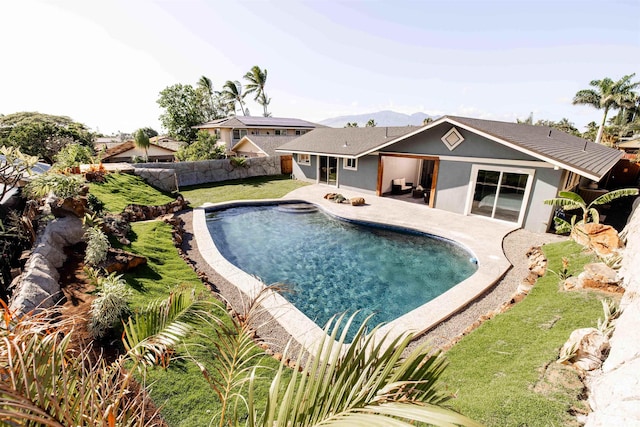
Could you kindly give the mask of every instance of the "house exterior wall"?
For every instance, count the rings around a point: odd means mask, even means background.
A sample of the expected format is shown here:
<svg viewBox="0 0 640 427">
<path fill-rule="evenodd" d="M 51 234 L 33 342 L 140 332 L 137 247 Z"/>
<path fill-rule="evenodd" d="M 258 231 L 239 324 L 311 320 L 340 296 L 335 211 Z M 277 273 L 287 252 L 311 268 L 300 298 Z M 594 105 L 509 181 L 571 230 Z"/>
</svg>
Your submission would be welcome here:
<svg viewBox="0 0 640 427">
<path fill-rule="evenodd" d="M 310 156 L 310 165 L 302 164 L 298 164 L 298 154 L 294 154 L 292 164 L 293 174 L 296 178 L 296 179 L 308 182 L 317 182 L 318 156 Z"/>
<path fill-rule="evenodd" d="M 237 155 L 249 157 L 263 157 L 266 155 L 259 150 L 256 146 L 251 143 L 245 141 L 240 144 L 236 146 L 234 151 Z"/>
<path fill-rule="evenodd" d="M 441 161 L 437 178 L 435 201 L 434 207 L 440 209 L 460 214 L 464 214 L 465 202 L 467 197 L 472 165 L 472 163 Z"/>
<path fill-rule="evenodd" d="M 542 233 L 547 231 L 551 225 L 552 217 L 553 207 L 543 203 L 544 200 L 553 198 L 557 196 L 558 189 L 561 184 L 562 174 L 563 170 L 556 170 L 548 168 L 536 168 L 534 184 L 530 198 L 530 202 L 528 206 L 523 227 L 528 230 Z"/>
<path fill-rule="evenodd" d="M 357 170 L 345 169 L 343 159 L 339 159 L 339 186 L 367 190 L 375 193 L 377 184 L 378 156 L 370 155 L 358 159 L 357 164 Z"/>
</svg>

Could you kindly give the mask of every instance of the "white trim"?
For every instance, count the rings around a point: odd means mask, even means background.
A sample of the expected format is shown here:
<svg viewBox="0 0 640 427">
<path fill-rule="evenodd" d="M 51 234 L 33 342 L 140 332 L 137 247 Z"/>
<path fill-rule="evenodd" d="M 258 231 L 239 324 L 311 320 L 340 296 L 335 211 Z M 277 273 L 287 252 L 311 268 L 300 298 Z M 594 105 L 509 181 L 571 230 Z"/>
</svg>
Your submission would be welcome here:
<svg viewBox="0 0 640 427">
<path fill-rule="evenodd" d="M 515 160 L 508 159 L 490 158 L 455 156 L 430 155 L 414 153 L 397 152 L 375 152 L 370 155 L 391 154 L 410 156 L 416 156 L 436 158 L 440 159 L 441 161 L 491 164 L 513 166 L 517 167 L 521 166 L 526 167 L 531 167 L 552 169 L 556 167 L 551 164 L 541 161 Z"/>
<path fill-rule="evenodd" d="M 252 141 L 250 138 L 251 137 L 247 135 L 243 137 L 229 150 L 232 151 L 237 151 L 236 148 L 237 147 L 247 141 L 253 146 L 261 153 L 268 157 L 269 155 Z"/>
<path fill-rule="evenodd" d="M 343 169 L 347 170 L 351 170 L 356 171 L 357 169 L 358 163 L 358 159 L 356 158 L 343 158 Z M 351 159 L 354 163 L 354 165 L 352 166 L 348 166 L 347 162 L 350 161 Z"/>
<path fill-rule="evenodd" d="M 528 177 L 523 196 L 523 201 L 520 210 L 517 224 L 521 227 L 523 223 L 525 214 L 528 208 L 530 195 L 536 170 L 511 167 L 488 166 L 480 164 L 473 164 L 471 170 L 468 188 L 468 192 L 465 204 L 464 214 L 470 216 L 474 216 L 471 212 L 477 177 L 479 170 L 485 170 L 510 173 L 527 174 Z M 506 223 L 512 223 L 514 222 L 497 219 L 492 217 L 484 217 Z"/>
<path fill-rule="evenodd" d="M 296 163 L 300 165 L 311 165 L 311 154 L 305 153 L 296 153 Z M 305 161 L 300 160 L 300 156 L 306 156 L 309 158 Z"/>
<path fill-rule="evenodd" d="M 455 127 L 454 125 L 453 127 L 441 137 L 441 140 L 450 151 L 452 151 L 459 145 L 464 141 L 464 138 Z M 452 143 L 448 141 L 449 137 L 451 136 L 453 135 L 457 138 L 456 142 Z"/>
</svg>

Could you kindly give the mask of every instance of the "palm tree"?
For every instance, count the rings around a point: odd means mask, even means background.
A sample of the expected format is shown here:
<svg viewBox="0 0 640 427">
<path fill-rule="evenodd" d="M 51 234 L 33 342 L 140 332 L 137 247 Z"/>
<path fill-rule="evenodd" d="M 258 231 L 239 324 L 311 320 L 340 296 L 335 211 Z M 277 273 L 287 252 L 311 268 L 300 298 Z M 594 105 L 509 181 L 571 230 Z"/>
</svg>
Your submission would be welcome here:
<svg viewBox="0 0 640 427">
<path fill-rule="evenodd" d="M 636 73 L 632 74 L 623 76 L 620 80 L 614 82 L 613 80 L 607 77 L 603 79 L 590 81 L 590 85 L 597 89 L 584 89 L 577 92 L 573 100 L 573 105 L 580 104 L 590 105 L 598 109 L 604 109 L 603 118 L 601 122 L 595 142 L 600 144 L 609 109 L 618 109 L 626 106 L 632 107 L 633 102 L 637 96 L 633 90 L 640 85 L 640 82 L 630 82 Z"/>
<path fill-rule="evenodd" d="M 134 143 L 137 148 L 144 149 L 145 153 L 145 162 L 148 161 L 148 149 L 150 145 L 150 141 L 149 138 L 143 129 L 138 129 L 134 135 Z"/>
<path fill-rule="evenodd" d="M 242 112 L 244 116 L 248 115 L 246 110 L 244 106 L 244 97 L 247 95 L 242 93 L 242 84 L 237 81 L 232 81 L 228 80 L 223 86 L 223 90 L 221 91 L 221 95 L 228 105 L 230 110 L 235 114 L 236 108 L 236 103 L 239 103 Z"/>
<path fill-rule="evenodd" d="M 203 93 L 207 98 L 205 112 L 205 116 L 206 120 L 211 120 L 215 118 L 215 112 L 214 91 L 212 81 L 207 77 L 203 75 L 198 81 L 197 86 Z"/>
<path fill-rule="evenodd" d="M 377 124 L 374 119 L 369 119 L 366 124 L 365 127 L 376 127 L 377 125 Z"/>
<path fill-rule="evenodd" d="M 246 86 L 246 94 L 255 93 L 254 100 L 263 106 L 263 114 L 265 118 L 271 116 L 267 109 L 269 103 L 272 100 L 266 96 L 265 90 L 265 86 L 267 78 L 267 69 L 262 70 L 256 65 L 251 68 L 243 77 L 250 82 Z"/>
</svg>

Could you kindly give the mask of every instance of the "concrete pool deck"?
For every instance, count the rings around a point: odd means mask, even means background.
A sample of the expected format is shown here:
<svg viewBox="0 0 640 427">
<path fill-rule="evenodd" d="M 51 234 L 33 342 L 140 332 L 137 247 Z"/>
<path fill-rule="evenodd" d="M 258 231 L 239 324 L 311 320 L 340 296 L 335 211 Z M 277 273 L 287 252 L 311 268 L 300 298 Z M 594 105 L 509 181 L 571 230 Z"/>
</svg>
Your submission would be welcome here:
<svg viewBox="0 0 640 427">
<path fill-rule="evenodd" d="M 430 208 L 426 205 L 370 195 L 364 195 L 367 204 L 363 206 L 353 206 L 346 204 L 337 204 L 322 197 L 329 192 L 339 192 L 348 198 L 363 196 L 362 193 L 320 185 L 309 185 L 293 191 L 280 200 L 298 200 L 314 204 L 333 215 L 347 219 L 386 224 L 413 229 L 453 240 L 467 248 L 478 261 L 478 270 L 470 277 L 435 299 L 388 323 L 379 330 L 378 334 L 388 333 L 391 339 L 410 331 L 419 334 L 432 328 L 454 313 L 458 312 L 496 283 L 511 266 L 502 249 L 502 241 L 507 234 L 519 227 L 481 217 L 465 216 Z M 228 202 L 195 209 L 193 215 L 193 230 L 200 253 L 207 264 L 246 295 L 254 296 L 265 286 L 260 281 L 229 263 L 216 248 L 206 226 L 206 210 L 211 207 L 228 205 Z M 273 294 L 262 303 L 268 311 L 297 342 L 310 350 L 324 335 L 322 329 L 278 294 Z M 238 202 L 238 203 L 265 202 L 264 200 Z"/>
</svg>

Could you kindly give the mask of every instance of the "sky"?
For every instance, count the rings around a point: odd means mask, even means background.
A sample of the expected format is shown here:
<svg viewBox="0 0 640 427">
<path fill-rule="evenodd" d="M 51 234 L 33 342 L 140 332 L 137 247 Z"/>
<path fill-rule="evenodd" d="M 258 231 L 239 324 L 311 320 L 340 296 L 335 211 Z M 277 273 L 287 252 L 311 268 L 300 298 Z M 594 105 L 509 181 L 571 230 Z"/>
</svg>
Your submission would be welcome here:
<svg viewBox="0 0 640 427">
<path fill-rule="evenodd" d="M 421 112 L 437 116 L 447 114 L 506 121 L 526 118 L 532 112 L 534 119 L 559 120 L 566 117 L 582 130 L 588 122 L 601 120 L 603 112 L 587 106 L 574 106 L 571 102 L 577 90 L 589 88 L 589 81 L 610 77 L 615 80 L 633 72 L 640 81 L 640 0 L 439 1 L 423 0 L 338 1 L 146 0 L 102 1 L 72 0 L 4 0 L 0 4 L 0 114 L 29 111 L 68 116 L 100 133 L 129 132 L 148 125 L 161 132 L 157 100 L 162 89 L 175 84 L 196 84 L 201 75 L 209 77 L 218 91 L 227 80 L 239 80 L 254 64 L 269 71 L 265 91 L 272 100 L 269 109 L 274 117 L 293 117 L 317 122 L 335 116 L 390 110 L 409 114 Z M 261 115 L 263 108 L 248 97 L 248 107 L 253 115 Z"/>
</svg>

